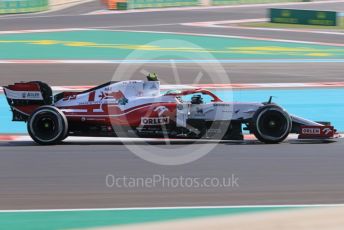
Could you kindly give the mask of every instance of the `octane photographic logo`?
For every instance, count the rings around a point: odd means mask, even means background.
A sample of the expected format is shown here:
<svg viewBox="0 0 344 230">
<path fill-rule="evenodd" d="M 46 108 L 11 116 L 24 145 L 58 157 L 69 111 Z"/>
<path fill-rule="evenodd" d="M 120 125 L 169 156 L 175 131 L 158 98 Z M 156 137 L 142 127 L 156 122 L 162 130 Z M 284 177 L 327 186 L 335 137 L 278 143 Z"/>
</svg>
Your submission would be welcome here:
<svg viewBox="0 0 344 230">
<path fill-rule="evenodd" d="M 222 65 L 205 49 L 189 42 L 181 40 L 167 39 L 152 42 L 144 45 L 139 49 L 132 52 L 127 57 L 116 69 L 113 75 L 112 81 L 139 80 L 146 80 L 146 76 L 150 73 L 157 73 L 161 87 L 161 92 L 164 93 L 170 89 L 176 89 L 183 88 L 183 83 L 188 82 L 187 88 L 192 88 L 194 84 L 206 83 L 209 84 L 230 84 L 230 79 Z M 217 138 L 207 142 L 204 138 L 199 140 L 187 141 L 184 139 L 179 142 L 174 139 L 170 139 L 170 133 L 176 130 L 168 129 L 170 124 L 176 123 L 177 115 L 176 117 L 177 110 L 185 108 L 185 102 L 175 105 L 175 112 L 163 105 L 159 105 L 159 97 L 152 97 L 155 98 L 152 104 L 157 103 L 157 107 L 147 110 L 144 114 L 139 114 L 140 118 L 140 126 L 149 125 L 152 127 L 161 126 L 162 137 L 157 139 L 147 138 L 143 136 L 134 127 L 130 133 L 130 137 L 134 137 L 132 143 L 127 140 L 123 143 L 132 153 L 145 160 L 154 163 L 162 165 L 178 165 L 190 163 L 204 156 L 209 153 L 215 148 L 222 136 L 218 136 L 216 132 L 211 135 Z M 116 119 L 111 119 L 113 128 L 117 134 L 126 132 L 125 127 L 117 125 Z M 232 101 L 233 97 L 231 89 L 223 100 L 226 101 Z M 200 108 L 195 108 L 194 116 L 200 116 L 204 111 Z M 159 88 L 159 84 L 152 83 L 148 89 L 154 90 Z M 219 130 L 218 123 L 216 128 L 212 126 L 207 130 Z M 194 60 L 194 52 L 198 53 L 199 60 Z M 188 124 L 188 129 L 193 129 L 197 133 L 197 129 Z M 132 106 L 137 108 L 144 104 L 139 103 Z M 145 92 L 138 92 L 137 97 L 145 94 Z M 131 100 L 129 96 L 129 103 L 125 106 L 130 106 Z M 191 65 L 197 68 L 187 68 Z M 127 87 L 133 87 L 129 83 Z"/>
</svg>

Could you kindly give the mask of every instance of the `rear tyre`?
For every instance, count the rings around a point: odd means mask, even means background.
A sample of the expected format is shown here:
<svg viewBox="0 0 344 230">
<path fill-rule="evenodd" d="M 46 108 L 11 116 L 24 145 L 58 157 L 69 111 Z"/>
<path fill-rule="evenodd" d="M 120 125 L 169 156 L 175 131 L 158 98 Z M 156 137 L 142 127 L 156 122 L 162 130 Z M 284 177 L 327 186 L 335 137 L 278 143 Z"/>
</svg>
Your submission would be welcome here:
<svg viewBox="0 0 344 230">
<path fill-rule="evenodd" d="M 29 134 L 34 141 L 39 144 L 44 145 L 52 145 L 57 144 L 67 137 L 68 131 L 68 123 L 66 117 L 63 112 L 56 108 L 52 106 L 42 106 L 37 109 L 30 117 L 28 122 L 27 127 Z"/>
<path fill-rule="evenodd" d="M 292 127 L 292 121 L 288 113 L 284 110 L 278 106 L 269 104 L 271 105 L 266 105 L 257 110 L 253 117 L 253 133 L 258 140 L 265 143 L 270 144 L 274 144 L 282 142 L 286 139 L 291 131 Z"/>
</svg>

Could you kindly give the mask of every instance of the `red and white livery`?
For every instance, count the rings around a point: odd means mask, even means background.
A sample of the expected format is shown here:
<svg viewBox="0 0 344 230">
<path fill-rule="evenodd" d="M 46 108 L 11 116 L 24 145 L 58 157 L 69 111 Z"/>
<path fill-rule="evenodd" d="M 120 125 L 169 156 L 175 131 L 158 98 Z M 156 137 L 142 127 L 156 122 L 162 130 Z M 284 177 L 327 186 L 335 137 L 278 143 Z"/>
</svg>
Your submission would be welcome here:
<svg viewBox="0 0 344 230">
<path fill-rule="evenodd" d="M 318 123 L 288 114 L 284 109 L 270 101 L 263 103 L 247 103 L 225 102 L 208 90 L 199 88 L 181 91 L 169 91 L 164 93 L 160 92 L 160 81 L 150 79 L 146 81 L 135 80 L 116 82 L 110 82 L 82 92 L 64 92 L 53 95 L 51 88 L 45 83 L 36 81 L 23 83 L 17 83 L 4 87 L 4 91 L 13 114 L 13 121 L 25 121 L 30 135 L 34 141 L 40 144 L 55 144 L 60 142 L 68 136 L 126 136 L 180 138 L 201 138 L 235 140 L 243 140 L 243 129 L 255 135 L 257 139 L 265 143 L 278 143 L 284 141 L 290 133 L 298 133 L 300 138 L 309 139 L 329 139 L 334 137 L 335 129 L 329 124 Z"/>
</svg>

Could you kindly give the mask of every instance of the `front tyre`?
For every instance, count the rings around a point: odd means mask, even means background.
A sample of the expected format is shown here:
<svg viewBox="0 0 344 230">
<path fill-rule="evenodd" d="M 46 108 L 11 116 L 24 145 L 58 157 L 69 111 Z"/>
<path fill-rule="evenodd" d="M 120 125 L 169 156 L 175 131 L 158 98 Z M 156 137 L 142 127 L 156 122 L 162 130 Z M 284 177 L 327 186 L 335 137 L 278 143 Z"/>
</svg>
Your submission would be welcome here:
<svg viewBox="0 0 344 230">
<path fill-rule="evenodd" d="M 282 142 L 286 139 L 291 131 L 292 127 L 292 121 L 288 113 L 284 110 L 278 106 L 269 104 L 271 105 L 266 105 L 262 107 L 257 110 L 253 117 L 252 131 L 255 136 L 259 141 L 269 144 L 274 144 Z"/>
<path fill-rule="evenodd" d="M 56 144 L 60 142 L 67 136 L 68 132 L 68 123 L 65 115 L 58 108 L 51 106 L 41 106 L 31 115 L 27 124 L 28 133 L 35 142 L 42 145 L 52 145 Z"/>
</svg>

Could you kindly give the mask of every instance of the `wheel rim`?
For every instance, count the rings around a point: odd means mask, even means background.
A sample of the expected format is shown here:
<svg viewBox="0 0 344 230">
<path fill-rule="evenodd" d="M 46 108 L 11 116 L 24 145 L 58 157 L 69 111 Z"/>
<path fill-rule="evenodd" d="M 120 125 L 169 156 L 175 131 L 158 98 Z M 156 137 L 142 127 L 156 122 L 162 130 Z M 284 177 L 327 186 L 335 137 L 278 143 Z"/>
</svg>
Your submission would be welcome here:
<svg viewBox="0 0 344 230">
<path fill-rule="evenodd" d="M 259 134 L 266 139 L 277 140 L 284 137 L 285 135 L 289 133 L 290 122 L 288 118 L 285 114 L 278 110 L 274 109 L 270 109 L 260 114 L 257 120 L 257 126 Z"/>
</svg>

